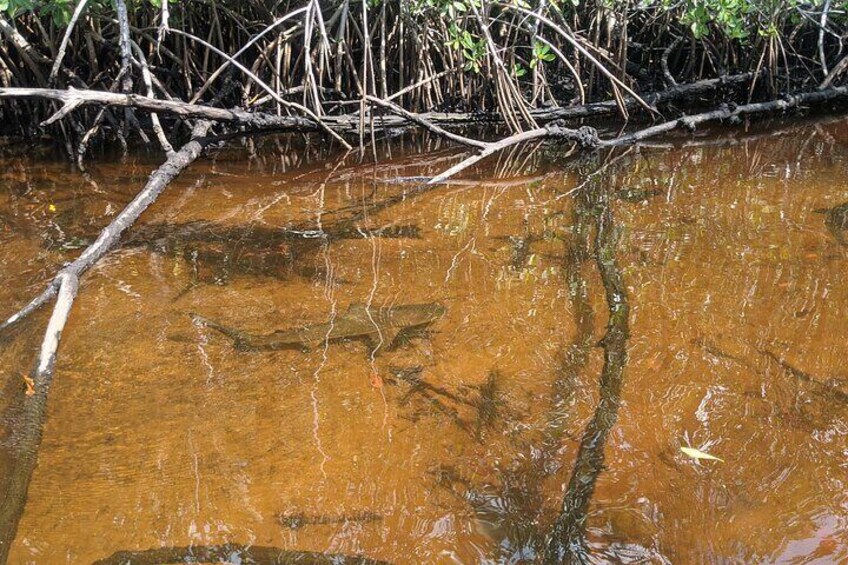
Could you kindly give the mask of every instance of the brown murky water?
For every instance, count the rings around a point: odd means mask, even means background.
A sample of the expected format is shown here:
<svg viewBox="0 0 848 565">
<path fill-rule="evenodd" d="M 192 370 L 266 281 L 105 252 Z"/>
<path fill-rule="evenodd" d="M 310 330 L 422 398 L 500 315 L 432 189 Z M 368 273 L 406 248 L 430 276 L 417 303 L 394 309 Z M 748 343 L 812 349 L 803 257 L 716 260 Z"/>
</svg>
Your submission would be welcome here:
<svg viewBox="0 0 848 565">
<path fill-rule="evenodd" d="M 823 563 L 848 561 L 848 244 L 848 214 L 815 212 L 848 202 L 848 121 L 762 125 L 747 133 L 711 132 L 689 147 L 657 146 L 586 157 L 566 156 L 561 148 L 526 147 L 488 162 L 446 186 L 424 191 L 396 178 L 436 174 L 462 155 L 435 142 L 395 142 L 376 165 L 262 141 L 257 158 L 238 148 L 221 151 L 184 174 L 134 228 L 125 245 L 86 275 L 62 343 L 38 462 L 9 563 L 89 563 L 124 552 L 226 543 L 353 555 L 396 563 L 517 563 L 538 560 L 553 536 L 563 554 L 595 562 L 747 562 Z M 72 258 L 137 191 L 156 162 L 153 155 L 122 164 L 102 157 L 86 179 L 53 156 L 7 150 L 0 169 L 0 315 L 7 315 L 41 289 L 58 266 Z M 389 330 L 372 339 L 335 340 L 308 349 L 246 350 L 213 328 L 191 321 L 190 312 L 257 335 L 312 324 L 344 322 L 350 304 L 367 304 L 371 313 L 420 302 L 444 305 L 446 314 L 388 344 Z M 0 338 L 0 471 L 6 476 L 21 421 L 16 412 L 47 312 Z M 725 460 L 698 462 L 681 453 L 680 446 L 699 448 Z M 110 563 L 164 561 L 128 553 Z M 234 545 L 228 562 L 250 562 Z"/>
</svg>

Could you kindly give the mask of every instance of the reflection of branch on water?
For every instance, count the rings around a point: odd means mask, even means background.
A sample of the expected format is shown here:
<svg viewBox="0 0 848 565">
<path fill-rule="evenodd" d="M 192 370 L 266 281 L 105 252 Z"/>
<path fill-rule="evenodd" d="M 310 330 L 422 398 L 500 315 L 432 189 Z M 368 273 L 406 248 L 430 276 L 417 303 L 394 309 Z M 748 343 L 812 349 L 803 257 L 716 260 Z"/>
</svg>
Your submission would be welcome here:
<svg viewBox="0 0 848 565">
<path fill-rule="evenodd" d="M 491 428 L 499 418 L 503 402 L 500 398 L 500 388 L 499 384 L 500 376 L 497 371 L 491 371 L 488 376 L 487 381 L 478 387 L 479 397 L 473 401 L 477 412 L 476 417 L 475 435 L 479 441 L 482 437 L 484 430 Z"/>
<path fill-rule="evenodd" d="M 828 230 L 834 238 L 840 245 L 848 247 L 848 201 L 832 208 L 815 210 L 815 212 L 825 214 L 825 224 Z"/>
<path fill-rule="evenodd" d="M 424 367 L 416 366 L 411 368 L 401 369 L 393 369 L 393 372 L 398 379 L 411 386 L 398 402 L 402 406 L 408 405 L 411 399 L 417 396 L 424 400 L 433 410 L 446 416 L 456 425 L 466 432 L 470 431 L 468 425 L 461 417 L 457 408 L 442 401 L 441 397 L 462 405 L 466 401 L 446 389 L 429 383 L 420 376 Z M 414 422 L 421 418 L 422 412 L 418 410 L 406 417 Z"/>
<path fill-rule="evenodd" d="M 416 366 L 405 368 L 391 368 L 392 372 L 397 379 L 411 386 L 398 401 L 400 406 L 407 406 L 412 398 L 418 397 L 425 401 L 432 409 L 446 416 L 459 428 L 480 440 L 486 430 L 492 428 L 498 421 L 505 403 L 500 397 L 499 375 L 497 371 L 490 372 L 485 383 L 469 387 L 477 390 L 477 395 L 469 399 L 444 387 L 433 384 L 422 378 L 423 366 Z M 473 427 L 460 415 L 460 408 L 474 408 Z M 420 415 L 420 411 L 415 411 L 410 418 L 415 422 Z"/>
<path fill-rule="evenodd" d="M 400 405 L 405 405 L 414 394 L 424 391 L 445 397 L 455 402 L 462 404 L 468 403 L 468 401 L 447 390 L 446 388 L 431 384 L 422 377 L 423 366 L 418 365 L 405 368 L 392 368 L 391 370 L 395 377 L 411 385 L 411 387 L 400 400 Z"/>
<path fill-rule="evenodd" d="M 497 470 L 501 480 L 499 486 L 473 484 L 455 473 L 440 472 L 437 483 L 472 507 L 476 521 L 489 523 L 497 533 L 498 561 L 519 561 L 545 555 L 551 563 L 578 561 L 584 556 L 582 548 L 588 508 L 597 478 L 603 468 L 603 452 L 608 434 L 616 421 L 625 362 L 628 333 L 628 303 L 620 272 L 615 262 L 616 236 L 609 204 L 612 194 L 597 182 L 592 182 L 589 189 L 575 194 L 572 229 L 565 236 L 565 260 L 564 271 L 571 308 L 575 315 L 576 332 L 572 342 L 563 350 L 553 385 L 553 395 L 542 438 L 530 446 L 530 454 L 516 459 L 512 465 Z M 538 529 L 544 509 L 543 482 L 560 468 L 558 460 L 563 438 L 569 436 L 567 428 L 577 378 L 587 365 L 596 342 L 586 263 L 594 258 L 602 279 L 610 314 L 606 335 L 601 343 L 605 353 L 605 363 L 600 377 L 601 400 L 594 417 L 586 428 L 561 512 L 551 535 L 545 537 Z"/>
<path fill-rule="evenodd" d="M 795 367 L 789 363 L 783 358 L 766 349 L 762 350 L 758 349 L 759 352 L 781 367 L 787 373 L 797 379 L 812 386 L 818 394 L 832 400 L 837 401 L 843 404 L 848 404 L 848 395 L 836 386 L 819 380 L 811 375 Z"/>
<path fill-rule="evenodd" d="M 571 307 L 574 313 L 576 326 L 576 333 L 572 342 L 563 353 L 559 369 L 554 382 L 554 391 L 552 415 L 549 419 L 548 439 L 558 446 L 560 438 L 563 418 L 573 395 L 573 387 L 577 376 L 586 366 L 593 340 L 595 319 L 589 299 L 589 287 L 584 273 L 586 264 L 590 257 L 590 247 L 591 219 L 590 212 L 592 194 L 582 194 L 577 196 L 573 216 L 573 227 L 565 242 L 565 259 L 563 268 L 565 275 Z"/>
<path fill-rule="evenodd" d="M 584 540 L 588 509 L 597 479 L 603 467 L 605 445 L 609 433 L 617 420 L 624 369 L 627 359 L 626 345 L 629 334 L 629 305 L 620 270 L 615 262 L 616 238 L 611 209 L 604 205 L 597 218 L 594 255 L 604 287 L 609 314 L 606 334 L 601 343 L 604 350 L 604 364 L 600 379 L 601 398 L 593 417 L 585 429 L 574 467 L 562 505 L 561 512 L 557 519 L 547 545 L 545 556 L 545 563 L 582 562 L 585 557 Z"/>
<path fill-rule="evenodd" d="M 827 400 L 838 402 L 842 404 L 848 404 L 848 394 L 835 385 L 822 380 L 794 366 L 787 361 L 770 350 L 757 348 L 756 350 L 764 359 L 779 366 L 784 373 L 809 386 L 812 392 Z M 739 356 L 721 349 L 718 345 L 703 338 L 696 338 L 693 343 L 711 355 L 715 357 L 731 361 L 758 374 L 763 375 L 764 369 L 755 362 L 747 360 Z"/>
<path fill-rule="evenodd" d="M 6 563 L 11 546 L 16 536 L 18 524 L 26 503 L 28 486 L 37 462 L 38 449 L 41 441 L 43 423 L 45 419 L 48 387 L 39 385 L 32 396 L 25 398 L 21 391 L 16 407 L 14 443 L 8 454 L 11 459 L 6 475 L 0 482 L 0 563 Z"/>
<path fill-rule="evenodd" d="M 250 563 L 275 564 L 320 565 L 390 565 L 386 562 L 363 557 L 315 552 L 288 550 L 274 547 L 236 544 L 177 547 L 169 547 L 138 551 L 119 551 L 106 558 L 95 561 L 92 565 L 123 565 L 129 563 L 136 565 L 161 565 L 183 563 L 207 563 L 211 562 L 235 564 Z"/>
<path fill-rule="evenodd" d="M 520 271 L 524 270 L 528 262 L 533 257 L 532 246 L 536 242 L 545 240 L 547 234 L 541 235 L 535 233 L 531 233 L 527 227 L 525 221 L 525 226 L 522 234 L 496 237 L 494 239 L 508 242 L 511 249 L 511 258 L 509 262 L 509 267 L 514 271 Z"/>
</svg>

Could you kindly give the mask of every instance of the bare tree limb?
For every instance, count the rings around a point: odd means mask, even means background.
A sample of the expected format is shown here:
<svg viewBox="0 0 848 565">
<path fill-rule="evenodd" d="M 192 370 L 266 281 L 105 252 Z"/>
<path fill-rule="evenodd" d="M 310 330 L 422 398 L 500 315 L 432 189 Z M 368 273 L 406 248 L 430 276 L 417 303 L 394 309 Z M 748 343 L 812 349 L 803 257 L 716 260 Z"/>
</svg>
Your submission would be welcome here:
<svg viewBox="0 0 848 565">
<path fill-rule="evenodd" d="M 232 123 L 257 128 L 274 128 L 302 132 L 319 130 L 318 124 L 311 119 L 294 116 L 278 116 L 260 112 L 253 113 L 237 109 L 225 109 L 170 100 L 153 99 L 137 94 L 125 94 L 91 90 L 24 88 L 0 88 L 0 98 L 39 98 L 59 101 L 65 103 L 79 101 L 83 104 L 95 104 L 143 109 L 147 111 L 171 114 L 186 118 L 196 118 L 225 123 Z"/>
<path fill-rule="evenodd" d="M 829 73 L 826 58 L 824 44 L 824 36 L 828 21 L 828 15 L 831 4 L 831 0 L 825 0 L 821 16 L 817 45 L 819 53 L 820 63 L 823 73 L 826 77 Z"/>
<path fill-rule="evenodd" d="M 155 93 L 153 88 L 152 77 L 144 54 L 140 47 L 133 41 L 132 47 L 136 54 L 142 73 L 142 79 L 146 88 L 148 98 L 155 99 Z M 167 138 L 162 127 L 157 113 L 152 112 L 150 116 L 152 124 L 152 128 L 158 139 L 161 147 L 169 158 L 175 151 Z"/>
<path fill-rule="evenodd" d="M 490 144 L 455 134 L 440 127 L 429 120 L 417 114 L 410 112 L 395 104 L 372 95 L 367 95 L 366 99 L 373 104 L 385 108 L 398 115 L 436 134 L 462 144 L 483 149 L 486 149 Z"/>
<path fill-rule="evenodd" d="M 549 138 L 577 142 L 581 147 L 590 148 L 598 146 L 597 130 L 586 125 L 578 129 L 571 129 L 555 123 L 546 126 L 519 133 L 496 142 L 486 143 L 482 151 L 465 159 L 442 173 L 432 178 L 425 183 L 428 185 L 437 184 L 442 182 L 479 161 L 492 154 L 508 147 L 536 139 Z"/>
<path fill-rule="evenodd" d="M 745 116 L 790 110 L 806 104 L 818 104 L 842 97 L 848 96 L 848 85 L 829 89 L 791 95 L 785 98 L 772 101 L 735 106 L 724 105 L 719 109 L 670 121 L 629 134 L 601 142 L 600 146 L 611 146 L 633 144 L 645 139 L 669 132 L 680 127 L 684 127 L 690 130 L 703 123 L 722 120 L 733 120 Z"/>
<path fill-rule="evenodd" d="M 91 90 L 69 90 L 30 88 L 0 88 L 0 98 L 40 98 L 54 100 L 65 103 L 80 98 L 84 104 L 98 104 L 123 107 L 128 106 L 148 111 L 174 115 L 185 118 L 199 118 L 225 123 L 231 123 L 259 129 L 275 128 L 284 131 L 310 132 L 319 130 L 318 124 L 311 119 L 295 116 L 278 116 L 274 114 L 259 112 L 249 112 L 239 109 L 225 109 L 173 100 L 155 100 L 136 94 L 124 94 Z M 725 77 L 705 80 L 673 87 L 656 93 L 644 95 L 643 99 L 653 106 L 674 100 L 694 98 L 705 95 L 723 86 L 733 86 L 749 82 L 755 74 L 744 73 Z M 557 120 L 571 120 L 612 115 L 616 113 L 617 107 L 615 100 L 558 108 L 549 108 L 530 111 L 537 123 L 546 123 Z M 458 125 L 480 122 L 480 116 L 460 113 L 408 113 L 437 126 Z M 337 132 L 355 132 L 358 128 L 358 117 L 354 115 L 342 116 L 323 116 L 323 123 Z M 405 126 L 410 119 L 399 114 L 395 116 L 381 116 L 375 123 L 384 128 Z M 633 108 L 639 105 L 635 100 L 628 97 L 625 101 L 626 107 Z"/>
<path fill-rule="evenodd" d="M 54 372 L 56 358 L 63 330 L 68 319 L 78 290 L 80 277 L 118 244 L 121 236 L 158 197 L 171 181 L 199 157 L 203 149 L 212 140 L 204 137 L 211 126 L 208 121 L 199 121 L 194 128 L 192 139 L 155 171 L 151 175 L 144 188 L 100 234 L 98 238 L 74 261 L 61 269 L 42 294 L 5 322 L 0 329 L 7 327 L 23 319 L 56 295 L 57 299 L 47 326 L 36 363 L 31 375 L 33 391 L 22 399 L 21 435 L 16 446 L 19 455 L 14 458 L 8 475 L 3 478 L 0 493 L 0 563 L 6 563 L 11 544 L 17 533 L 18 524 L 26 502 L 29 484 L 37 462 L 37 455 L 42 436 L 48 395 Z"/>
<path fill-rule="evenodd" d="M 199 157 L 208 140 L 204 138 L 210 126 L 209 122 L 201 121 L 195 126 L 192 139 L 155 171 L 151 175 L 145 187 L 115 218 L 100 234 L 96 240 L 74 261 L 64 267 L 50 283 L 45 291 L 17 313 L 9 318 L 0 326 L 0 331 L 22 320 L 52 298 L 69 277 L 78 278 L 116 246 L 123 232 L 130 227 L 145 210 L 151 205 L 174 178 Z"/>
<path fill-rule="evenodd" d="M 823 89 L 828 88 L 837 77 L 848 68 L 848 55 L 846 55 L 833 67 L 818 88 Z"/>
<path fill-rule="evenodd" d="M 17 50 L 25 64 L 29 67 L 39 84 L 46 86 L 47 82 L 37 63 L 46 63 L 47 59 L 40 54 L 1 14 L 0 17 L 0 32 Z"/>
</svg>

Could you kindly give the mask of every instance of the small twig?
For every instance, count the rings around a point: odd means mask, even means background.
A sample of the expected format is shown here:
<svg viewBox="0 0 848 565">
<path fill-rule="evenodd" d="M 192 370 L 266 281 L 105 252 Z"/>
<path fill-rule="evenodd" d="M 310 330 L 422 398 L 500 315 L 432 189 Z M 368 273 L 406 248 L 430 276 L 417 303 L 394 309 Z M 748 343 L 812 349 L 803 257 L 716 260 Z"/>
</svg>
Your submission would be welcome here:
<svg viewBox="0 0 848 565">
<path fill-rule="evenodd" d="M 80 0 L 73 13 L 61 42 L 48 79 L 48 85 L 52 86 L 54 83 L 62 64 L 72 32 L 79 18 L 86 6 L 89 0 Z"/>
<path fill-rule="evenodd" d="M 825 0 L 820 20 L 820 24 L 817 45 L 819 53 L 820 63 L 823 73 L 826 77 L 829 74 L 827 64 L 824 46 L 824 36 L 826 28 L 827 28 L 828 16 L 831 4 L 831 0 Z"/>
<path fill-rule="evenodd" d="M 83 104 L 83 101 L 79 99 L 69 100 L 59 108 L 59 110 L 40 124 L 43 128 L 58 121 Z"/>
<path fill-rule="evenodd" d="M 132 47 L 135 52 L 138 59 L 138 63 L 141 67 L 142 73 L 142 79 L 146 88 L 148 98 L 155 99 L 155 93 L 153 89 L 152 78 L 147 62 L 143 52 L 139 46 L 133 40 Z M 157 113 L 152 112 L 150 116 L 153 129 L 166 156 L 170 157 L 175 152 L 167 138 L 162 127 Z"/>
<path fill-rule="evenodd" d="M 848 54 L 835 65 L 827 75 L 820 85 L 818 89 L 824 89 L 828 88 L 837 77 L 848 68 Z"/>
</svg>

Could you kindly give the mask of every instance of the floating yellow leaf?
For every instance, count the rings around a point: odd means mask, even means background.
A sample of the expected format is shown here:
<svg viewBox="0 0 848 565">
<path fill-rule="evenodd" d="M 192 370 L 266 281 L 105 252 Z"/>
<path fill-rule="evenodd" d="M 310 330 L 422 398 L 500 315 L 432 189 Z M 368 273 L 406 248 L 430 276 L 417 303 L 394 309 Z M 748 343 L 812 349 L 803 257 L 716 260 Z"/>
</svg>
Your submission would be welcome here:
<svg viewBox="0 0 848 565">
<path fill-rule="evenodd" d="M 56 212 L 56 206 L 53 204 L 49 204 L 48 209 L 51 212 Z"/>
<path fill-rule="evenodd" d="M 681 447 L 680 449 L 683 453 L 692 458 L 698 460 L 713 460 L 717 461 L 724 462 L 724 460 L 717 457 L 694 448 L 688 447 Z"/>
</svg>

